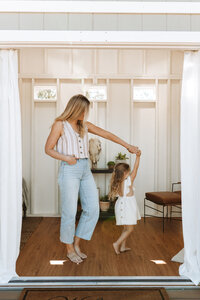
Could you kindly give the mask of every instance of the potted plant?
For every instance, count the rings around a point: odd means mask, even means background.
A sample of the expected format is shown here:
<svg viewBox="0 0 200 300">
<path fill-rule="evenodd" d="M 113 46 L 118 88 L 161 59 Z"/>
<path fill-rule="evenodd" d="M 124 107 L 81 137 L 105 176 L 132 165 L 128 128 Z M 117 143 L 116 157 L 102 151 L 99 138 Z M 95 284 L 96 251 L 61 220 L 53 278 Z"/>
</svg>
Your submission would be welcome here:
<svg viewBox="0 0 200 300">
<path fill-rule="evenodd" d="M 114 169 L 115 162 L 114 161 L 110 161 L 107 163 L 108 169 Z"/>
<path fill-rule="evenodd" d="M 100 207 L 101 211 L 105 212 L 108 211 L 108 210 L 110 206 L 110 202 L 108 196 L 109 195 L 104 195 L 106 196 L 102 196 L 100 199 Z"/>
<path fill-rule="evenodd" d="M 130 159 L 125 155 L 127 154 L 122 154 L 120 151 L 116 157 L 115 156 L 115 161 L 116 165 L 118 163 L 127 163 L 127 161 L 125 160 Z"/>
</svg>

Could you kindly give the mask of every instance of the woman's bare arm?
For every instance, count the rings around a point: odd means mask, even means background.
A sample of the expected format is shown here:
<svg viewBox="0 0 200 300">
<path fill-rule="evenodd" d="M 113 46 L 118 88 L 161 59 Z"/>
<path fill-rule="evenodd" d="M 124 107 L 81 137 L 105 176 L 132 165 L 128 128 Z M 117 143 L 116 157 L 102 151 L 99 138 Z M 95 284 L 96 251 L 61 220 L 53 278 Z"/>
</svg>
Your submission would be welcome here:
<svg viewBox="0 0 200 300">
<path fill-rule="evenodd" d="M 58 121 L 53 124 L 53 125 L 50 133 L 47 139 L 45 146 L 45 153 L 50 156 L 56 159 L 61 160 L 72 163 L 75 159 L 74 157 L 70 157 L 60 153 L 55 150 L 54 149 L 55 146 L 59 138 L 62 134 L 63 129 L 62 122 L 60 121 Z M 76 162 L 75 160 L 74 164 Z"/>
<path fill-rule="evenodd" d="M 132 184 L 135 179 L 137 174 L 137 173 L 140 161 L 141 151 L 139 150 L 136 155 L 136 157 L 134 167 L 132 171 L 130 176 L 131 180 Z"/>
<path fill-rule="evenodd" d="M 138 151 L 138 147 L 133 146 L 127 143 L 123 140 L 121 139 L 117 136 L 112 133 L 97 126 L 92 123 L 87 121 L 86 124 L 88 128 L 88 132 L 89 132 L 102 137 L 106 139 L 110 140 L 123 146 L 130 152 L 132 153 L 136 153 Z"/>
</svg>

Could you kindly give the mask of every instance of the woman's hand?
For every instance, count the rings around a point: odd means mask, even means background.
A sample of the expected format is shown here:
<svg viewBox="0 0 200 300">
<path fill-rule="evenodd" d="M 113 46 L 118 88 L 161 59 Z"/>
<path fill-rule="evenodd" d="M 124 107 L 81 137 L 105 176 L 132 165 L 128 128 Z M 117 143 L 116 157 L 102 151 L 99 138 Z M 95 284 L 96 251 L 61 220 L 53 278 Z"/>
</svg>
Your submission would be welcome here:
<svg viewBox="0 0 200 300">
<path fill-rule="evenodd" d="M 132 153 L 136 154 L 139 149 L 138 147 L 131 145 L 129 145 L 125 148 L 131 153 Z"/>
<path fill-rule="evenodd" d="M 77 163 L 77 159 L 74 154 L 72 157 L 71 155 L 67 155 L 66 160 L 66 161 L 69 165 L 73 165 Z"/>
</svg>

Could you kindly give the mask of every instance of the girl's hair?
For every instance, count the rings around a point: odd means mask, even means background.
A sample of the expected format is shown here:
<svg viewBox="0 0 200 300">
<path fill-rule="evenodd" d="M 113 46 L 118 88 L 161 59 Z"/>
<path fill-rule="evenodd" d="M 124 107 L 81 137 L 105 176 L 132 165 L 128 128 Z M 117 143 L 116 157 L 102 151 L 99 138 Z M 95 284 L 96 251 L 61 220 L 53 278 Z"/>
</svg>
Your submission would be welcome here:
<svg viewBox="0 0 200 300">
<path fill-rule="evenodd" d="M 82 114 L 83 113 L 85 112 L 84 116 L 84 120 L 78 120 L 77 123 L 78 127 L 78 131 L 81 137 L 83 137 L 86 131 L 85 126 L 85 122 L 87 119 L 89 112 L 90 101 L 83 95 L 82 94 L 78 94 L 73 96 L 72 96 L 68 102 L 65 109 L 63 113 L 55 119 L 55 121 L 59 121 L 74 120 L 78 119 Z"/>
<path fill-rule="evenodd" d="M 108 198 L 112 200 L 113 199 L 116 197 L 120 190 L 122 182 L 123 182 L 124 178 L 124 174 L 129 171 L 130 171 L 130 167 L 129 164 L 125 163 L 119 163 L 115 165 L 112 175 L 110 183 L 110 189 L 108 194 Z"/>
</svg>

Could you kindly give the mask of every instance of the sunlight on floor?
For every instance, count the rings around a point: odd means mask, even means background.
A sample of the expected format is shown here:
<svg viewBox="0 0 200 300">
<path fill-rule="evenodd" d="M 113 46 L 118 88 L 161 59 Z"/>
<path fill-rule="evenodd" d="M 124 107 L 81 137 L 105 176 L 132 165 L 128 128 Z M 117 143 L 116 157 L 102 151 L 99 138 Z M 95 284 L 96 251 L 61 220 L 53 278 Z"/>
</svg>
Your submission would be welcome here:
<svg viewBox="0 0 200 300">
<path fill-rule="evenodd" d="M 66 260 L 50 260 L 50 264 L 53 265 L 63 265 Z"/>
<path fill-rule="evenodd" d="M 166 264 L 166 262 L 162 260 L 150 260 L 156 264 Z"/>
</svg>

